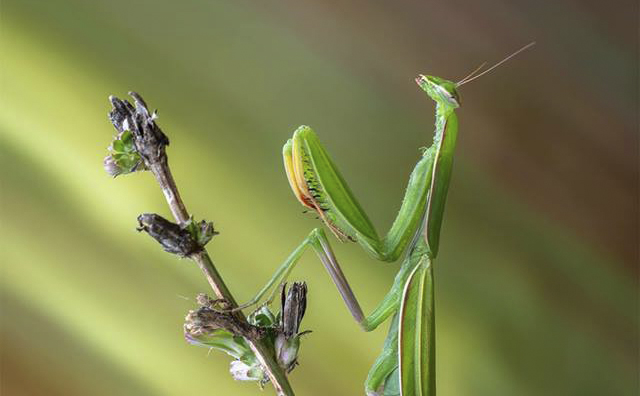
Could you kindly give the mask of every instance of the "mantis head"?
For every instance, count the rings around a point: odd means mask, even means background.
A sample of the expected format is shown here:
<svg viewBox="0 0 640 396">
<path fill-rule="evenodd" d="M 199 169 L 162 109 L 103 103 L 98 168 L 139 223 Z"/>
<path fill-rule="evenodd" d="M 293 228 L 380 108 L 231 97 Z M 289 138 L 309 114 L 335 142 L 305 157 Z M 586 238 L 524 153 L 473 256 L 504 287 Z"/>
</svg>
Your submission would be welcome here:
<svg viewBox="0 0 640 396">
<path fill-rule="evenodd" d="M 453 108 L 456 108 L 460 106 L 460 100 L 457 91 L 457 84 L 453 82 L 438 77 L 426 75 L 420 75 L 416 78 L 416 82 L 435 102 L 446 105 Z"/>
<path fill-rule="evenodd" d="M 445 105 L 454 109 L 460 106 L 460 100 L 457 91 L 459 87 L 480 77 L 488 73 L 505 62 L 534 45 L 536 42 L 531 42 L 509 55 L 486 70 L 481 71 L 487 63 L 483 63 L 471 73 L 458 82 L 449 81 L 438 77 L 426 75 L 419 75 L 416 79 L 417 84 L 435 101 L 439 104 Z"/>
<path fill-rule="evenodd" d="M 452 108 L 460 107 L 460 100 L 457 92 L 457 88 L 482 76 L 488 73 L 505 62 L 534 45 L 536 42 L 531 42 L 509 55 L 486 70 L 481 71 L 487 63 L 483 63 L 472 72 L 461 80 L 455 83 L 438 77 L 426 75 L 419 75 L 416 79 L 417 84 L 435 101 L 440 104 L 446 105 Z"/>
</svg>

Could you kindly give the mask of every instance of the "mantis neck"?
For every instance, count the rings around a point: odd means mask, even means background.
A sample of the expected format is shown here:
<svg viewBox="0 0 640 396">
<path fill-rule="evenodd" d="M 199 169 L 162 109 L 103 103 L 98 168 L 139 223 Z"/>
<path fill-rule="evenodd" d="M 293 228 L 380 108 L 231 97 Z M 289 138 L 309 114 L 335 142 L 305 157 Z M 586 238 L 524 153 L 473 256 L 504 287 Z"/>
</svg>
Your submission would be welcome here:
<svg viewBox="0 0 640 396">
<path fill-rule="evenodd" d="M 436 128 L 434 139 L 435 155 L 429 192 L 427 202 L 424 235 L 430 253 L 429 256 L 435 258 L 438 251 L 440 230 L 442 222 L 446 198 L 451 174 L 453 158 L 457 135 L 457 118 L 452 107 L 438 101 L 436 108 L 436 120 L 435 124 Z"/>
<path fill-rule="evenodd" d="M 453 108 L 441 102 L 437 102 L 436 109 L 435 129 L 434 140 L 434 147 L 436 147 L 436 156 L 439 156 L 441 149 L 443 137 L 445 136 L 446 131 L 447 119 L 453 112 Z M 435 174 L 435 168 L 434 171 Z"/>
</svg>

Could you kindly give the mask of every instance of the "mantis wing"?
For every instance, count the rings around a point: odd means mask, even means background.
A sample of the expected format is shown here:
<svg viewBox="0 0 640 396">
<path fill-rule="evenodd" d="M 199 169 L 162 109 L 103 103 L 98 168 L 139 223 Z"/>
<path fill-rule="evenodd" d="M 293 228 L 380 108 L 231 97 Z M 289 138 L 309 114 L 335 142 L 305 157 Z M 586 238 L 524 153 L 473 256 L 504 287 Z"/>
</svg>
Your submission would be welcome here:
<svg viewBox="0 0 640 396">
<path fill-rule="evenodd" d="M 399 327 L 398 348 L 401 396 L 435 396 L 435 327 L 434 304 L 433 271 L 430 259 L 425 255 L 419 264 L 413 271 L 407 280 L 403 293 L 399 315 Z"/>
</svg>

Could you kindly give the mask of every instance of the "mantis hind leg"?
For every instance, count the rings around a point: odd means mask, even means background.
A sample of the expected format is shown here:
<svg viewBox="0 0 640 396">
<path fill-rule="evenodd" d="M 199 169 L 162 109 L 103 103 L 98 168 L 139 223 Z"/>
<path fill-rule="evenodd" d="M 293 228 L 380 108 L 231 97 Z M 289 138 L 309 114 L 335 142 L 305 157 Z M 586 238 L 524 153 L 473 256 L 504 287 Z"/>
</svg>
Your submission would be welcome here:
<svg viewBox="0 0 640 396">
<path fill-rule="evenodd" d="M 392 287 L 380 303 L 369 316 L 365 317 L 360 305 L 345 276 L 323 230 L 315 228 L 290 255 L 263 287 L 250 301 L 239 306 L 235 310 L 243 309 L 256 304 L 272 289 L 268 302 L 272 300 L 278 289 L 275 285 L 284 283 L 308 247 L 312 247 L 332 279 L 354 319 L 360 324 L 364 331 L 371 331 L 376 328 L 398 309 L 401 295 L 405 283 L 412 270 L 416 267 L 426 251 L 425 243 L 419 238 L 414 238 L 411 249 L 404 261 L 395 279 Z"/>
<path fill-rule="evenodd" d="M 276 284 L 281 284 L 286 280 L 305 251 L 310 246 L 314 249 L 339 291 L 344 301 L 355 320 L 361 324 L 364 322 L 364 315 L 360 306 L 346 278 L 343 273 L 323 230 L 321 229 L 314 229 L 290 255 L 263 287 L 253 298 L 246 303 L 234 308 L 234 310 L 240 310 L 256 304 L 273 288 L 268 301 L 271 301 L 277 290 Z"/>
<path fill-rule="evenodd" d="M 391 288 L 380 303 L 369 316 L 367 316 L 361 324 L 365 331 L 371 331 L 375 329 L 391 315 L 397 311 L 400 304 L 400 300 L 406 281 L 414 268 L 418 265 L 423 256 L 427 253 L 427 248 L 425 243 L 419 238 L 421 233 L 417 231 L 416 236 L 411 243 L 411 248 L 408 254 L 405 258 L 398 273 L 395 278 Z"/>
<path fill-rule="evenodd" d="M 365 382 L 365 389 L 367 396 L 399 395 L 398 349 L 398 314 L 394 316 L 382 350 L 368 374 L 367 380 Z"/>
<path fill-rule="evenodd" d="M 255 305 L 273 288 L 273 289 L 267 301 L 272 301 L 278 289 L 273 287 L 277 283 L 280 285 L 285 281 L 309 245 L 311 233 L 299 246 L 295 248 L 282 265 L 278 268 L 274 274 L 257 294 L 247 302 L 233 309 L 233 311 L 241 310 Z"/>
<path fill-rule="evenodd" d="M 263 287 L 253 298 L 246 303 L 239 306 L 234 310 L 244 309 L 256 304 L 272 290 L 267 301 L 271 301 L 278 289 L 276 285 L 284 283 L 308 247 L 312 247 L 332 279 L 353 317 L 365 331 L 371 331 L 397 310 L 399 298 L 402 286 L 411 269 L 413 261 L 413 253 L 405 260 L 391 290 L 370 316 L 365 318 L 359 303 L 349 284 L 327 239 L 326 235 L 322 229 L 314 229 L 290 255 Z"/>
</svg>

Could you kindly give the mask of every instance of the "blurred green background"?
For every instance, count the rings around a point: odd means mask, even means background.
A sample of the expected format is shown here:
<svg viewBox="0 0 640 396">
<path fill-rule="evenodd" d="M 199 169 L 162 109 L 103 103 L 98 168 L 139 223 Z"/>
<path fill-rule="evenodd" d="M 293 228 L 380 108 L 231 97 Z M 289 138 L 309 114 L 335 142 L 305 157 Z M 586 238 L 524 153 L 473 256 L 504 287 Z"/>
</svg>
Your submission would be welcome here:
<svg viewBox="0 0 640 396">
<path fill-rule="evenodd" d="M 314 126 L 380 231 L 386 231 L 395 215 L 419 147 L 431 144 L 434 105 L 412 80 L 420 72 L 457 80 L 484 61 L 495 61 L 534 39 L 539 45 L 489 75 L 461 89 L 459 146 L 436 271 L 439 395 L 636 395 L 638 391 L 638 81 L 637 2 L 631 1 L 335 1 L 158 1 L 2 0 L 1 7 L 2 73 L 0 120 L 2 191 L 2 395 L 256 395 L 259 391 L 254 384 L 235 382 L 228 374 L 229 357 L 185 344 L 180 326 L 195 294 L 209 289 L 194 264 L 163 253 L 153 240 L 135 232 L 137 214 L 144 212 L 170 213 L 150 173 L 110 179 L 101 167 L 113 130 L 107 119 L 108 95 L 137 90 L 160 114 L 159 124 L 170 137 L 169 158 L 188 207 L 197 217 L 213 220 L 221 233 L 208 247 L 238 300 L 248 299 L 317 222 L 303 211 L 289 190 L 281 163 L 280 147 L 300 123 Z M 309 282 L 309 310 L 302 327 L 314 332 L 304 339 L 299 366 L 290 377 L 298 395 L 358 395 L 388 327 L 365 335 L 354 323 L 316 258 L 309 254 L 293 277 Z M 387 290 L 398 266 L 371 261 L 356 244 L 335 246 L 366 312 L 371 310 Z"/>
</svg>

